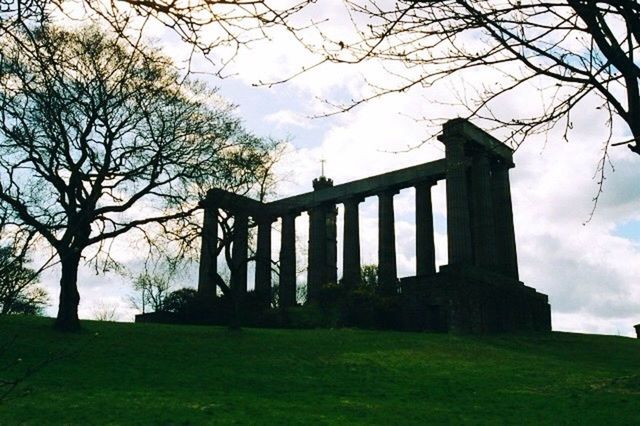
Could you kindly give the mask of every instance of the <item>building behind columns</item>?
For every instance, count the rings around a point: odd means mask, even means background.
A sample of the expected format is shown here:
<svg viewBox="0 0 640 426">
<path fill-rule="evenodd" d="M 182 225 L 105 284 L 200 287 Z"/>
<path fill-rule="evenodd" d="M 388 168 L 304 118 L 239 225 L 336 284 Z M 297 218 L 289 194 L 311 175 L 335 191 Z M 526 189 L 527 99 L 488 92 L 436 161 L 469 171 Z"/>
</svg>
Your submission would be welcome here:
<svg viewBox="0 0 640 426">
<path fill-rule="evenodd" d="M 202 299 L 210 300 L 216 297 L 217 273 L 216 245 L 220 239 L 217 221 L 218 209 L 224 209 L 234 220 L 231 252 L 232 256 L 230 289 L 236 300 L 241 301 L 247 292 L 247 263 L 255 260 L 254 293 L 261 303 L 251 305 L 261 309 L 285 312 L 300 303 L 314 304 L 323 286 L 338 283 L 347 289 L 359 285 L 361 264 L 359 206 L 368 197 L 378 198 L 378 229 L 365 232 L 377 232 L 379 292 L 397 301 L 398 327 L 403 329 L 464 332 L 551 331 L 550 309 L 547 296 L 522 283 L 519 278 L 509 177 L 509 170 L 514 167 L 512 149 L 466 120 L 454 119 L 445 124 L 439 138 L 445 149 L 446 158 L 338 185 L 324 175 L 313 181 L 313 191 L 299 195 L 265 203 L 217 189 L 210 190 L 202 202 L 205 212 L 202 239 L 198 293 Z M 398 277 L 397 271 L 394 196 L 404 188 L 415 188 L 416 276 Z M 431 191 L 440 179 L 446 181 L 448 264 L 436 267 Z M 300 256 L 296 249 L 296 218 L 305 212 L 309 218 L 309 231 L 307 265 L 307 301 L 296 300 L 297 266 Z M 344 205 L 344 222 L 342 276 L 337 275 L 337 207 Z M 272 273 L 272 234 L 280 237 L 279 269 L 277 276 Z M 248 256 L 249 227 L 256 227 L 255 256 Z M 279 222 L 280 234 L 273 233 L 273 225 Z M 274 298 L 274 279 L 278 289 Z"/>
</svg>

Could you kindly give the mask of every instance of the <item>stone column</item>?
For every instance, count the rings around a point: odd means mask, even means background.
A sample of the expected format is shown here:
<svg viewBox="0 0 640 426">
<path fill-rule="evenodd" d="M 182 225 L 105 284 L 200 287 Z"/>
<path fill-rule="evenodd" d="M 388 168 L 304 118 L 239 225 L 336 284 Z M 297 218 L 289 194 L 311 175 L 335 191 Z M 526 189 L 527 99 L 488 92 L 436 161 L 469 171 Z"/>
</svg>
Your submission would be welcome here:
<svg viewBox="0 0 640 426">
<path fill-rule="evenodd" d="M 415 213 L 416 235 L 416 275 L 432 275 L 436 273 L 435 262 L 435 249 L 434 238 L 433 215 L 431 192 L 431 188 L 436 182 L 430 181 L 415 184 Z"/>
<path fill-rule="evenodd" d="M 234 215 L 232 256 L 231 275 L 230 286 L 233 293 L 241 298 L 247 292 L 247 279 L 248 225 L 248 215 L 244 212 L 239 212 Z"/>
<path fill-rule="evenodd" d="M 344 206 L 345 210 L 344 215 L 343 261 L 343 285 L 348 288 L 352 288 L 358 284 L 360 280 L 361 259 L 360 252 L 359 223 L 359 204 L 363 199 L 352 198 L 345 201 Z"/>
<path fill-rule="evenodd" d="M 464 139 L 459 136 L 449 136 L 441 139 L 445 144 L 445 155 L 447 164 L 446 179 L 447 219 L 448 251 L 448 265 L 456 265 L 473 263 L 472 251 L 467 182 L 467 167 L 464 149 Z"/>
<path fill-rule="evenodd" d="M 498 269 L 507 275 L 517 280 L 519 279 L 515 237 L 509 177 L 509 169 L 510 165 L 503 162 L 494 164 L 493 171 L 492 184 L 494 221 L 495 225 L 496 257 Z"/>
<path fill-rule="evenodd" d="M 317 293 L 324 282 L 325 278 L 326 240 L 326 216 L 323 206 L 317 206 L 309 210 L 309 229 L 308 252 L 307 285 L 307 300 L 314 300 Z"/>
<path fill-rule="evenodd" d="M 201 233 L 201 248 L 199 270 L 198 287 L 197 292 L 201 300 L 210 301 L 216 297 L 216 285 L 215 276 L 217 273 L 217 238 L 218 228 L 217 224 L 218 208 L 208 204 L 204 209 L 204 214 L 203 225 Z"/>
<path fill-rule="evenodd" d="M 281 308 L 293 306 L 296 304 L 296 266 L 295 233 L 295 221 L 297 214 L 293 213 L 288 213 L 282 217 L 281 247 L 280 252 L 280 268 L 279 291 L 279 304 Z"/>
<path fill-rule="evenodd" d="M 322 285 L 329 283 L 337 284 L 337 215 L 338 211 L 336 205 L 333 204 L 324 206 L 325 214 L 325 236 L 324 269 Z"/>
<path fill-rule="evenodd" d="M 491 268 L 495 266 L 495 235 L 491 179 L 492 179 L 489 159 L 488 154 L 484 149 L 479 149 L 473 156 L 473 160 L 470 172 L 471 182 L 470 199 L 472 215 L 471 219 L 474 260 L 476 265 L 486 268 Z"/>
<path fill-rule="evenodd" d="M 378 264 L 378 278 L 380 287 L 383 294 L 395 294 L 397 291 L 397 272 L 395 242 L 395 225 L 393 201 L 393 196 L 399 192 L 396 190 L 387 190 L 379 195 L 379 222 L 378 227 L 379 231 Z"/>
<path fill-rule="evenodd" d="M 272 285 L 271 276 L 271 228 L 273 220 L 271 217 L 265 217 L 257 219 L 258 225 L 255 274 L 255 291 L 260 299 L 263 301 L 265 307 L 269 307 L 271 300 L 271 289 Z"/>
</svg>

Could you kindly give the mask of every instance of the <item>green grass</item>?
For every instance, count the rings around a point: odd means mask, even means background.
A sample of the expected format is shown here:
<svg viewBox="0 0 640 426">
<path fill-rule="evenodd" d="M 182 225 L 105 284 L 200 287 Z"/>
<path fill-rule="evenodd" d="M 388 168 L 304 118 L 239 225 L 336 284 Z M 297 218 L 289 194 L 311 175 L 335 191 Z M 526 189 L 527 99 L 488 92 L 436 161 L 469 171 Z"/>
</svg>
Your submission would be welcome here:
<svg viewBox="0 0 640 426">
<path fill-rule="evenodd" d="M 244 329 L 235 333 L 219 327 L 207 327 L 83 322 L 83 333 L 66 335 L 52 331 L 48 318 L 0 317 L 0 343 L 18 336 L 7 352 L 0 356 L 0 368 L 21 357 L 19 365 L 0 372 L 0 379 L 19 375 L 21 370 L 66 353 L 28 378 L 0 407 L 0 424 L 26 423 L 107 424 L 201 424 L 205 423 L 314 424 L 358 423 L 365 424 L 457 423 L 482 424 L 640 424 L 640 340 L 620 337 L 556 333 L 548 335 L 472 336 L 351 330 L 278 330 Z"/>
</svg>

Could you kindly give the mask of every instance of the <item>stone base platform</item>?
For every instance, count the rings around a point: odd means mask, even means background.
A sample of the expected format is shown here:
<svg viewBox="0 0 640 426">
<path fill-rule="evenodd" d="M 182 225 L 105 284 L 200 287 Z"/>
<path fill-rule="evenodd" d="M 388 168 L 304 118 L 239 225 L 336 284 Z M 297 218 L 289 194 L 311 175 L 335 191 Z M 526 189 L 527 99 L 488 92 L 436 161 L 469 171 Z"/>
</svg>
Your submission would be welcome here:
<svg viewBox="0 0 640 426">
<path fill-rule="evenodd" d="M 419 276 L 403 278 L 400 283 L 401 289 L 402 323 L 404 329 L 470 333 L 521 332 L 532 331 L 547 332 L 551 331 L 551 318 L 548 297 L 519 281 L 474 267 L 463 267 L 443 266 L 437 274 L 428 276 Z"/>
</svg>

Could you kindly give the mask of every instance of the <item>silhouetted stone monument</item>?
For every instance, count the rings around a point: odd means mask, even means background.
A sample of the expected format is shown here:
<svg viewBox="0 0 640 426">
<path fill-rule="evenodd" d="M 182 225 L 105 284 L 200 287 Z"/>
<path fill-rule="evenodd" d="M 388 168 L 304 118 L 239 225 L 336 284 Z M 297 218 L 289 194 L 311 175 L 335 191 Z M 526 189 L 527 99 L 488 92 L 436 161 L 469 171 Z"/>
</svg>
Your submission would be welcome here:
<svg viewBox="0 0 640 426">
<path fill-rule="evenodd" d="M 640 339 L 640 324 L 638 324 L 634 326 L 636 333 L 638 339 Z"/>
<path fill-rule="evenodd" d="M 509 169 L 514 167 L 511 149 L 466 120 L 456 119 L 446 123 L 439 138 L 446 148 L 444 159 L 334 186 L 332 180 L 322 176 L 312 182 L 314 191 L 268 203 L 263 203 L 217 189 L 210 190 L 202 204 L 205 208 L 198 293 L 204 298 L 215 297 L 215 285 L 212 277 L 216 270 L 215 248 L 217 211 L 222 208 L 233 215 L 235 219 L 232 255 L 231 288 L 240 298 L 247 288 L 247 230 L 250 216 L 258 224 L 255 287 L 265 306 L 271 305 L 271 224 L 279 218 L 282 224 L 280 258 L 279 305 L 284 308 L 296 305 L 296 279 L 295 218 L 303 212 L 309 213 L 308 270 L 308 301 L 313 301 L 322 285 L 337 282 L 337 204 L 344 204 L 343 272 L 342 284 L 349 287 L 357 284 L 360 272 L 359 205 L 366 197 L 377 196 L 379 204 L 378 239 L 378 279 L 383 293 L 397 296 L 401 299 L 402 328 L 420 330 L 483 332 L 531 330 L 551 331 L 550 308 L 547 297 L 519 281 L 509 177 Z M 393 197 L 402 189 L 412 187 L 416 190 L 416 276 L 398 279 L 397 272 Z M 436 271 L 431 189 L 440 180 L 446 180 L 448 263 Z"/>
<path fill-rule="evenodd" d="M 337 210 L 335 204 L 329 203 L 324 203 L 312 207 L 309 211 L 308 267 L 307 272 L 307 296 L 310 301 L 316 300 L 319 289 L 326 283 L 337 283 L 337 230 L 336 226 Z M 314 191 L 321 191 L 333 187 L 333 181 L 324 176 L 313 180 Z"/>
</svg>

